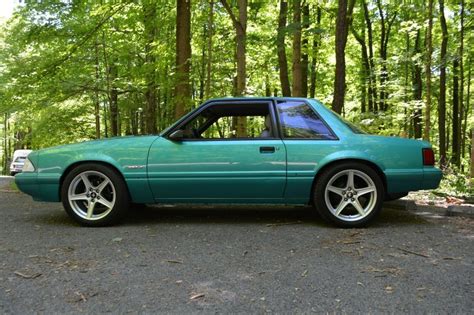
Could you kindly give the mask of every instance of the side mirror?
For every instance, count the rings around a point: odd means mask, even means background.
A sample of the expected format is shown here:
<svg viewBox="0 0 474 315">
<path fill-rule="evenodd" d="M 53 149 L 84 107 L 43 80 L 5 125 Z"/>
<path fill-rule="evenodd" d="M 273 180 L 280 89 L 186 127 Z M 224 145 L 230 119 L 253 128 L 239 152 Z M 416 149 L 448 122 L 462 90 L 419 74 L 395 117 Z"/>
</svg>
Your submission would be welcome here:
<svg viewBox="0 0 474 315">
<path fill-rule="evenodd" d="M 182 141 L 184 138 L 184 134 L 183 130 L 179 130 L 181 129 L 177 130 L 176 130 L 169 135 L 168 138 L 172 141 Z"/>
</svg>

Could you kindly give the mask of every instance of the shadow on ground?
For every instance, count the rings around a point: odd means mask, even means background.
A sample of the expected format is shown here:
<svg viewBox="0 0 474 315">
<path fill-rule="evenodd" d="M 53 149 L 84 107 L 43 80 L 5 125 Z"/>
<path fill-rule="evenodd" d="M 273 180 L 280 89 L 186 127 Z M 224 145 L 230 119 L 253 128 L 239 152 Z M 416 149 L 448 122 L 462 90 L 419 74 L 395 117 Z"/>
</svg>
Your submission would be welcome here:
<svg viewBox="0 0 474 315">
<path fill-rule="evenodd" d="M 159 225 L 182 224 L 234 224 L 238 225 L 251 224 L 274 226 L 297 224 L 327 228 L 333 227 L 324 221 L 312 207 L 277 207 L 221 206 L 217 207 L 195 206 L 184 206 L 168 207 L 146 206 L 148 207 L 132 208 L 127 214 L 120 225 L 121 226 Z M 405 211 L 385 208 L 369 227 L 374 228 L 382 228 L 388 225 L 410 225 L 425 224 L 429 222 L 418 215 Z M 60 207 L 55 207 L 49 211 L 36 213 L 32 210 L 31 217 L 27 219 L 35 221 L 31 223 L 68 226 L 77 226 Z"/>
</svg>

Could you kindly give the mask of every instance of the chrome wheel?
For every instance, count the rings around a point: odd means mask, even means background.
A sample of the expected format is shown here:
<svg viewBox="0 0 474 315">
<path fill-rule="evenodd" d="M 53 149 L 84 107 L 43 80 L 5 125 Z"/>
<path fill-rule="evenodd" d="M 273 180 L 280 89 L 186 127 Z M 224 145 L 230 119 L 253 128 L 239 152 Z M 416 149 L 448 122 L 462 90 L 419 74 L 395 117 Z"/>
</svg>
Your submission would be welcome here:
<svg viewBox="0 0 474 315">
<path fill-rule="evenodd" d="M 376 207 L 378 195 L 376 186 L 372 178 L 362 171 L 353 169 L 348 169 L 339 172 L 332 176 L 325 187 L 324 194 L 325 203 L 330 212 L 338 219 L 348 222 L 358 221 L 368 216 Z"/>
<path fill-rule="evenodd" d="M 99 220 L 107 216 L 114 208 L 116 200 L 116 191 L 113 182 L 104 174 L 98 171 L 84 171 L 75 176 L 71 182 L 68 189 L 68 198 L 69 204 L 73 212 L 79 217 L 89 221 Z"/>
</svg>

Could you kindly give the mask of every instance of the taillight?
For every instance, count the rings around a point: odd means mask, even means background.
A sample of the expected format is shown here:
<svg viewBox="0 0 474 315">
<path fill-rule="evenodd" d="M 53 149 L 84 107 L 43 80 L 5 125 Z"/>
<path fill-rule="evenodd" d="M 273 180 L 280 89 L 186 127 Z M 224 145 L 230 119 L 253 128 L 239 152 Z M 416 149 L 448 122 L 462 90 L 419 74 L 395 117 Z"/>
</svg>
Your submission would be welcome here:
<svg viewBox="0 0 474 315">
<path fill-rule="evenodd" d="M 423 161 L 423 165 L 428 166 L 433 166 L 435 163 L 434 153 L 432 149 L 430 148 L 424 148 L 422 149 Z"/>
</svg>

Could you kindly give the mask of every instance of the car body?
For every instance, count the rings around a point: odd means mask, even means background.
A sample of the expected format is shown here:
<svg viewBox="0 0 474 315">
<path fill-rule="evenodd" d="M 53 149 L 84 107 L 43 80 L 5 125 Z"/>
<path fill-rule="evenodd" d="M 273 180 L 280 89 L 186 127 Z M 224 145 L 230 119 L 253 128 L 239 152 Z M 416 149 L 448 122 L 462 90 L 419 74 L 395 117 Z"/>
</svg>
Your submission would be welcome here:
<svg viewBox="0 0 474 315">
<path fill-rule="evenodd" d="M 12 162 L 10 165 L 10 175 L 13 176 L 21 172 L 28 154 L 32 152 L 32 150 L 20 149 L 22 150 L 15 150 L 13 155 Z"/>
<path fill-rule="evenodd" d="M 111 207 L 118 201 L 120 190 L 126 196 L 120 208 L 127 208 L 129 202 L 140 204 L 158 203 L 285 204 L 312 204 L 325 208 L 323 216 L 340 226 L 358 226 L 366 224 L 380 210 L 382 199 L 395 198 L 411 191 L 437 188 L 443 174 L 434 165 L 434 156 L 429 143 L 424 141 L 365 134 L 314 99 L 294 98 L 224 98 L 210 100 L 185 116 L 159 135 L 111 138 L 48 148 L 32 152 L 28 157 L 28 170 L 15 177 L 19 189 L 39 201 L 62 202 L 70 215 L 84 225 L 101 225 L 111 223 L 106 216 L 96 216 L 93 203 L 104 202 L 100 206 Z M 108 185 L 108 198 L 92 199 L 86 190 L 91 189 L 93 196 L 100 195 L 100 182 L 103 186 Z M 359 206 L 362 201 L 369 203 L 365 209 L 375 213 L 366 214 Z M 361 202 L 354 194 L 366 194 Z M 78 202 L 66 199 L 83 198 L 88 198 Z M 340 212 L 352 210 L 343 216 Z"/>
</svg>

